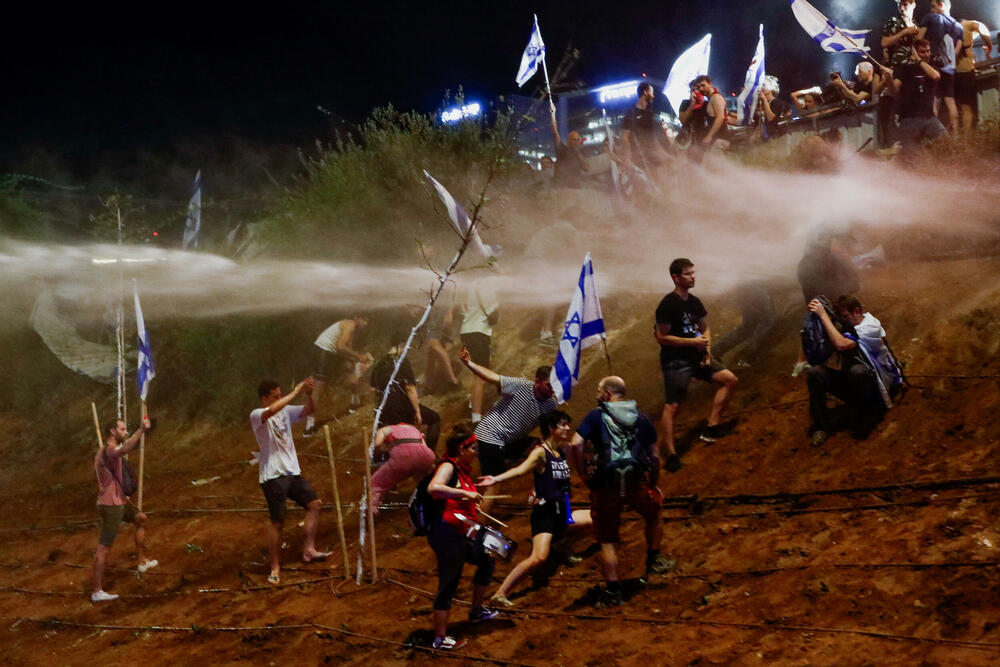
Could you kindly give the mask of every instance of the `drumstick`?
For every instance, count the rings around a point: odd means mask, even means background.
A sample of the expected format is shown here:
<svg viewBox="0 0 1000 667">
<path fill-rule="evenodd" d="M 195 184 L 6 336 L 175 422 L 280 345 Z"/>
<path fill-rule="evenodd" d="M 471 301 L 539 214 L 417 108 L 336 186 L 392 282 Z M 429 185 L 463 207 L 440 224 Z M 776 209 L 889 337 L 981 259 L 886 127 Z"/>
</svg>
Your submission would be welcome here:
<svg viewBox="0 0 1000 667">
<path fill-rule="evenodd" d="M 499 525 L 504 528 L 510 528 L 507 524 L 481 510 L 478 510 L 478 513 L 484 517 L 491 520 Z"/>
<path fill-rule="evenodd" d="M 484 500 L 495 499 L 508 499 L 513 498 L 513 495 L 487 495 L 482 497 Z"/>
</svg>

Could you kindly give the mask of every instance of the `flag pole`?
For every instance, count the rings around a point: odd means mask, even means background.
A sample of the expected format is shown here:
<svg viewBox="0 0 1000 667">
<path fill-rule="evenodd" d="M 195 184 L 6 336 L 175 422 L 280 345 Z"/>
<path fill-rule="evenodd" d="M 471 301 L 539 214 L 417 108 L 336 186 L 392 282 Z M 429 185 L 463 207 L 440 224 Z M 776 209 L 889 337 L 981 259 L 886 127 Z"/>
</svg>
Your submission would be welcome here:
<svg viewBox="0 0 1000 667">
<path fill-rule="evenodd" d="M 601 338 L 602 345 L 607 363 L 608 365 L 609 375 L 613 375 L 612 364 L 607 345 L 606 339 L 603 335 Z"/>
<path fill-rule="evenodd" d="M 98 415 L 96 405 L 93 401 L 91 404 L 94 424 L 97 437 L 98 449 L 99 450 L 103 447 L 104 441 L 102 436 L 100 424 Z"/>
<path fill-rule="evenodd" d="M 345 579 L 350 579 L 350 569 L 348 553 L 346 543 L 342 512 L 336 474 L 335 460 L 333 454 L 330 434 L 328 424 L 323 425 L 331 474 L 333 497 L 336 510 L 338 531 L 344 560 L 344 575 Z"/>
<path fill-rule="evenodd" d="M 144 448 L 146 431 L 143 429 L 140 435 L 139 454 L 138 479 L 138 487 L 137 508 L 141 513 L 143 505 L 143 489 L 144 467 Z M 147 412 L 146 403 L 143 399 L 141 402 L 141 423 L 147 418 Z"/>
</svg>

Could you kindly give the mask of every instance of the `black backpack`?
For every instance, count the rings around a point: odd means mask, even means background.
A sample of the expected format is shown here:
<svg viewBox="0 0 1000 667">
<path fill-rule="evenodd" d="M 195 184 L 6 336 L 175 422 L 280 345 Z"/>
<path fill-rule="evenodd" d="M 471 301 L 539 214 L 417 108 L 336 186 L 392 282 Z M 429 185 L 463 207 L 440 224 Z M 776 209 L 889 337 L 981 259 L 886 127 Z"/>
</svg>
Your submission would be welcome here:
<svg viewBox="0 0 1000 667">
<path fill-rule="evenodd" d="M 801 331 L 802 349 L 806 359 L 811 366 L 820 365 L 827 361 L 834 352 L 834 346 L 827 336 L 819 316 L 814 313 L 810 312 L 806 315 Z M 835 315 L 829 301 L 824 295 L 814 297 L 821 302 L 831 319 L 835 321 Z"/>
<path fill-rule="evenodd" d="M 440 517 L 443 511 L 443 501 L 434 498 L 428 491 L 428 486 L 440 466 L 440 463 L 435 469 L 420 480 L 410 497 L 408 504 L 408 510 L 411 528 L 413 535 L 418 536 L 426 535 L 431 524 Z M 458 472 L 456 467 L 447 486 L 455 486 L 458 479 Z"/>
<path fill-rule="evenodd" d="M 106 450 L 103 456 L 104 465 L 120 488 L 123 496 L 128 497 L 136 493 L 138 489 L 138 477 L 132 465 L 125 459 L 121 457 L 121 477 L 115 474 Z"/>
</svg>

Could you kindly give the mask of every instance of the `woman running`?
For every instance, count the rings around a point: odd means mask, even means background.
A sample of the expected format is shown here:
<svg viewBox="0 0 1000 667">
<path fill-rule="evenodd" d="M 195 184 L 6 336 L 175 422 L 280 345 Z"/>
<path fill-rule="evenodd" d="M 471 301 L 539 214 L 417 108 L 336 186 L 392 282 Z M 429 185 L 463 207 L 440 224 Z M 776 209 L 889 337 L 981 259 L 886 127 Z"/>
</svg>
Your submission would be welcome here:
<svg viewBox="0 0 1000 667">
<path fill-rule="evenodd" d="M 571 431 L 571 419 L 567 413 L 556 410 L 542 416 L 539 421 L 544 441 L 533 449 L 523 463 L 498 475 L 481 477 L 478 481 L 478 486 L 485 487 L 534 471 L 534 504 L 531 515 L 532 551 L 529 557 L 519 563 L 508 575 L 496 593 L 491 597 L 491 601 L 504 606 L 515 605 L 508 598 L 514 587 L 533 571 L 547 561 L 553 540 L 559 541 L 565 534 L 569 526 L 576 530 L 592 527 L 592 520 L 589 510 L 577 510 L 571 512 L 571 524 L 567 519 L 569 508 L 570 466 L 561 448 L 568 445 Z"/>
<path fill-rule="evenodd" d="M 433 605 L 433 618 L 435 637 L 432 645 L 434 649 L 452 650 L 465 645 L 465 641 L 446 635 L 449 612 L 461 575 L 464 563 L 468 562 L 477 566 L 473 580 L 474 588 L 469 620 L 474 623 L 495 618 L 499 613 L 483 606 L 486 590 L 491 580 L 494 564 L 492 557 L 466 536 L 468 530 L 476 525 L 478 506 L 482 499 L 471 479 L 471 467 L 477 460 L 477 437 L 466 427 L 460 426 L 455 428 L 447 440 L 445 458 L 437 468 L 427 488 L 430 495 L 443 503 L 443 511 L 428 528 L 428 541 L 437 556 L 439 580 L 439 586 Z"/>
</svg>

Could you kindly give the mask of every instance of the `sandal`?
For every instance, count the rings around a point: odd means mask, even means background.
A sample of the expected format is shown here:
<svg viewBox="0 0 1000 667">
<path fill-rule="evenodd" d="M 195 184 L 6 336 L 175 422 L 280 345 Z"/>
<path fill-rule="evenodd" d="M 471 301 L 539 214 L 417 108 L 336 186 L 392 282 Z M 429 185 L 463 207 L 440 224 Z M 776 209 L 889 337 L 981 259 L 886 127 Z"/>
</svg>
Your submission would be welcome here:
<svg viewBox="0 0 1000 667">
<path fill-rule="evenodd" d="M 272 573 L 267 578 L 267 583 L 274 585 L 280 584 L 280 575 Z"/>
</svg>

